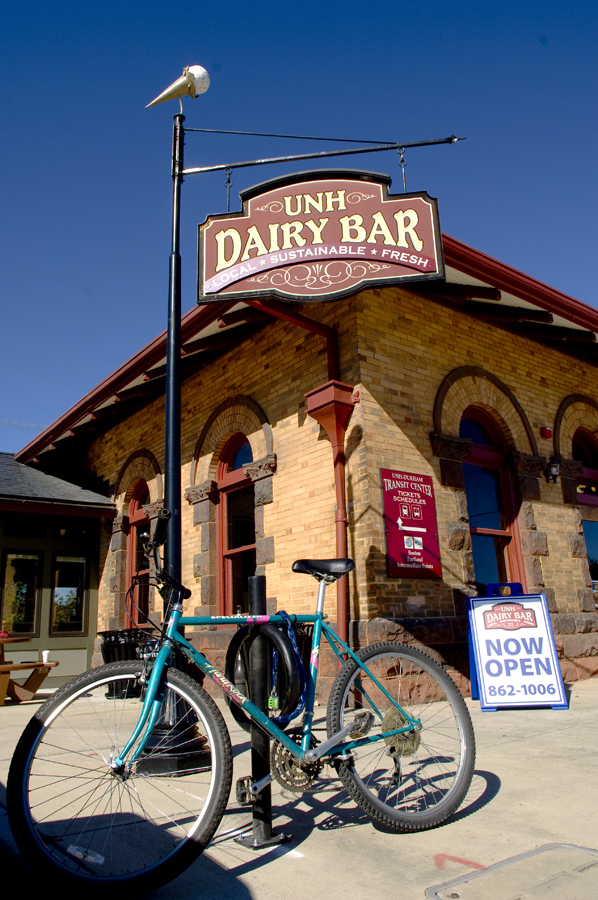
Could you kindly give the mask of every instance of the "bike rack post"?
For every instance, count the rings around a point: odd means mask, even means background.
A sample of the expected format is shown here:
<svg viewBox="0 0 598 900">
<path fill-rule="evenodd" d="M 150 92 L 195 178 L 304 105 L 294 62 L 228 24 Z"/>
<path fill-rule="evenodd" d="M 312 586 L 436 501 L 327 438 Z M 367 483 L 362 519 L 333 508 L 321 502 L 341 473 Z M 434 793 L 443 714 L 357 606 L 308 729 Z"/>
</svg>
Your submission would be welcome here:
<svg viewBox="0 0 598 900">
<path fill-rule="evenodd" d="M 236 838 L 236 842 L 254 850 L 277 845 L 290 839 L 290 835 L 282 833 L 272 834 L 272 825 L 270 770 L 270 741 L 268 736 L 252 722 L 251 727 L 251 750 L 252 772 L 251 780 L 254 785 L 264 781 L 268 781 L 254 797 L 252 807 L 252 832 Z M 252 641 L 249 653 L 249 680 L 250 698 L 262 711 L 267 712 L 268 641 L 266 637 L 258 634 Z M 249 580 L 249 611 L 252 616 L 266 615 L 266 576 L 251 576 Z"/>
</svg>

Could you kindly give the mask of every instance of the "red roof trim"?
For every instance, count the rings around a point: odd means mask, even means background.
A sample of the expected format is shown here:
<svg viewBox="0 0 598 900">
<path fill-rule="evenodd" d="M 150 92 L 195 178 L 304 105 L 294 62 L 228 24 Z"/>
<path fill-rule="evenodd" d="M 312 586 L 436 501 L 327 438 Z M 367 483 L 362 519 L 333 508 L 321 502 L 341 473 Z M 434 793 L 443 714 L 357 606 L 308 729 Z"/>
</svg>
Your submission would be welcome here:
<svg viewBox="0 0 598 900">
<path fill-rule="evenodd" d="M 598 332 L 598 311 L 592 307 L 543 283 L 538 280 L 495 259 L 443 233 L 443 241 L 445 264 L 479 279 L 570 321 L 586 329 Z"/>
<path fill-rule="evenodd" d="M 138 352 L 86 395 L 26 446 L 15 454 L 15 460 L 25 463 L 30 461 L 84 417 L 92 412 L 129 382 L 143 375 L 145 371 L 162 360 L 166 353 L 166 330 Z M 211 323 L 239 301 L 230 301 L 226 303 L 216 303 L 212 306 L 197 306 L 184 315 L 181 322 L 181 344 L 197 332 Z"/>
<path fill-rule="evenodd" d="M 598 311 L 584 303 L 549 286 L 443 233 L 442 237 L 446 264 L 482 281 L 503 290 L 572 322 L 585 329 L 598 332 Z M 164 357 L 166 352 L 166 332 L 163 332 L 84 397 L 43 432 L 16 454 L 15 459 L 20 462 L 29 462 L 79 421 L 112 396 L 127 383 L 140 376 Z M 183 316 L 181 324 L 181 344 L 226 312 L 239 301 L 238 300 L 194 308 Z"/>
</svg>

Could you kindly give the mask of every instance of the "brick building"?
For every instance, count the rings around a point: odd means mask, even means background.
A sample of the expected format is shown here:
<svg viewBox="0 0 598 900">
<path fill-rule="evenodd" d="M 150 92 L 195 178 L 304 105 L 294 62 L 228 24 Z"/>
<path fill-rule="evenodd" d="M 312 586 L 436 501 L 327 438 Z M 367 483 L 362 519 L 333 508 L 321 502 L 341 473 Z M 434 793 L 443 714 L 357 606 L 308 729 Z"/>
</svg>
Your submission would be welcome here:
<svg viewBox="0 0 598 900">
<path fill-rule="evenodd" d="M 192 309 L 182 319 L 182 483 L 183 580 L 192 590 L 188 614 L 231 613 L 245 605 L 247 574 L 265 573 L 270 606 L 298 613 L 314 610 L 314 582 L 290 571 L 294 559 L 335 557 L 343 531 L 356 567 L 339 599 L 342 618 L 346 602 L 349 638 L 357 645 L 388 638 L 425 644 L 451 667 L 463 685 L 468 674 L 465 599 L 492 581 L 520 581 L 527 592 L 546 592 L 567 678 L 571 680 L 598 672 L 598 625 L 592 581 L 598 578 L 598 311 L 445 235 L 446 280 L 365 289 L 335 302 L 286 303 L 272 300 L 228 300 Z M 162 506 L 165 335 L 160 335 L 15 456 L 18 460 L 112 497 L 117 516 L 101 530 L 97 630 L 128 626 L 141 618 L 125 611 L 125 593 L 140 559 L 136 534 Z M 393 469 L 433 478 L 442 571 L 440 578 L 388 577 L 380 469 Z M 230 634 L 213 630 L 193 637 L 220 660 Z M 346 419 L 344 493 L 338 455 L 334 466 L 330 436 L 342 435 Z M 162 602 L 148 585 L 137 596 L 139 608 L 155 613 Z M 561 464 L 556 483 L 544 476 L 551 456 Z M 327 612 L 336 619 L 333 591 Z"/>
</svg>

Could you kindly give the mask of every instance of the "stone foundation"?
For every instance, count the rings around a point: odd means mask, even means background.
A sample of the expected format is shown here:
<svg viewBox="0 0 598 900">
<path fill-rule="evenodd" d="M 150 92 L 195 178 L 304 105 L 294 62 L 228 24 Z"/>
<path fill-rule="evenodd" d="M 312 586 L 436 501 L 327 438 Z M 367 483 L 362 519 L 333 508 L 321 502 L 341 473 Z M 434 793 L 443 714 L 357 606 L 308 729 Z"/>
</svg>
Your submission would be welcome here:
<svg viewBox="0 0 598 900">
<path fill-rule="evenodd" d="M 468 616 L 436 617 L 407 617 L 396 619 L 376 618 L 366 622 L 352 621 L 349 628 L 351 647 L 356 650 L 374 643 L 388 641 L 401 643 L 420 648 L 444 667 L 455 682 L 464 696 L 470 696 L 468 633 Z M 580 613 L 576 614 L 552 614 L 551 618 L 560 665 L 564 681 L 572 682 L 598 675 L 598 613 Z M 187 636 L 190 641 L 211 663 L 224 673 L 227 650 L 234 630 L 215 628 L 195 631 Z M 338 662 L 327 642 L 322 640 L 316 700 L 320 703 L 326 703 L 338 670 Z M 221 691 L 206 677 L 203 687 L 214 697 L 223 696 Z M 102 664 L 101 654 L 96 652 L 91 666 Z M 97 651 L 101 640 L 96 639 Z"/>
</svg>

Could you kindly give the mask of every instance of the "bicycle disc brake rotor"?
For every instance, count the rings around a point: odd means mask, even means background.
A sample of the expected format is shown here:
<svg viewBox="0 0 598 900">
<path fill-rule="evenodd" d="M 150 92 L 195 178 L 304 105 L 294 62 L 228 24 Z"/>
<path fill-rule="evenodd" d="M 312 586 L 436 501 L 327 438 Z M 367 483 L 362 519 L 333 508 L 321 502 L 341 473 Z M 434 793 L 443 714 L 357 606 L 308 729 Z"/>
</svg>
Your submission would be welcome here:
<svg viewBox="0 0 598 900">
<path fill-rule="evenodd" d="M 299 764 L 293 755 L 279 741 L 273 741 L 270 755 L 271 773 L 278 783 L 284 788 L 296 793 L 302 793 L 314 789 L 313 786 L 323 766 L 320 761 L 308 764 Z M 316 742 L 312 735 L 312 746 L 315 746 Z M 291 736 L 295 737 L 292 732 L 286 732 Z"/>
<path fill-rule="evenodd" d="M 388 755 L 395 757 L 406 757 L 411 756 L 417 752 L 421 742 L 420 732 L 413 731 L 384 738 L 385 742 L 389 748 Z M 408 721 L 404 714 L 394 707 L 385 712 L 382 724 L 382 732 L 393 731 L 405 727 Z"/>
</svg>

